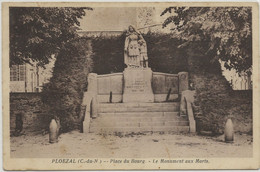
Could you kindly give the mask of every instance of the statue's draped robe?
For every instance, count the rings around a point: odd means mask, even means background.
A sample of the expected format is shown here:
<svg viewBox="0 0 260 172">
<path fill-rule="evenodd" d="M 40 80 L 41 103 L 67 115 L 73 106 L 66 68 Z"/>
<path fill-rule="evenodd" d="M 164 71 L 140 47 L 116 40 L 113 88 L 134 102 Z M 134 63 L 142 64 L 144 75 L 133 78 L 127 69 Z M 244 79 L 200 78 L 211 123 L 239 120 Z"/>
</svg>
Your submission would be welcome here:
<svg viewBox="0 0 260 172">
<path fill-rule="evenodd" d="M 141 34 L 137 33 L 138 32 L 133 32 L 128 34 L 125 40 L 125 44 L 124 61 L 126 65 L 135 66 L 136 66 L 140 67 L 140 63 L 141 59 L 140 54 L 140 46 L 138 42 L 139 41 L 141 40 L 145 42 Z"/>
</svg>

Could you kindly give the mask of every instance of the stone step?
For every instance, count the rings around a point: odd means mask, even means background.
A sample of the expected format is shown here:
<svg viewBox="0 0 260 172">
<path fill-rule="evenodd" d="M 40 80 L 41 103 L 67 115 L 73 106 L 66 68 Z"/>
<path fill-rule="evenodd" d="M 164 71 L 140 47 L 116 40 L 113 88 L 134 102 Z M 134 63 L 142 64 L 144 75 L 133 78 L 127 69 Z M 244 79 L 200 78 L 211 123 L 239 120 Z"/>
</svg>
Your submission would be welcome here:
<svg viewBox="0 0 260 172">
<path fill-rule="evenodd" d="M 111 107 L 109 108 L 114 107 L 164 107 L 175 106 L 179 106 L 180 103 L 178 102 L 163 102 L 153 103 L 137 102 L 131 102 L 127 103 L 100 103 L 99 102 L 98 107 L 104 108 Z"/>
<path fill-rule="evenodd" d="M 93 123 L 94 121 L 99 122 L 99 121 L 102 122 L 110 122 L 114 121 L 119 122 L 129 122 L 127 121 L 132 122 L 165 122 L 167 121 L 172 122 L 176 121 L 174 122 L 183 121 L 188 121 L 188 118 L 186 117 L 180 117 L 177 116 L 173 117 L 166 117 L 162 118 L 156 117 L 102 117 L 94 119 L 93 118 Z"/>
<path fill-rule="evenodd" d="M 126 112 L 175 112 L 179 111 L 179 107 L 157 107 L 145 108 L 141 107 L 133 108 L 127 108 L 121 107 L 119 108 L 100 108 L 99 107 L 98 112 Z"/>
<path fill-rule="evenodd" d="M 98 127 L 102 128 L 113 127 L 117 128 L 118 127 L 124 128 L 125 127 L 149 127 L 156 126 L 154 127 L 165 126 L 170 126 L 168 127 L 175 126 L 189 126 L 189 122 L 187 121 L 167 121 L 151 122 L 147 122 L 129 121 L 123 121 L 125 122 L 119 121 L 106 121 L 98 120 L 100 121 L 96 121 L 92 123 L 91 122 L 91 127 Z"/>
<path fill-rule="evenodd" d="M 156 117 L 161 118 L 171 118 L 180 117 L 179 114 L 179 112 L 101 112 L 103 113 L 98 113 L 98 117 L 108 117 L 125 118 L 129 117 L 142 118 Z"/>
<path fill-rule="evenodd" d="M 125 128 L 120 127 L 116 128 L 117 127 L 106 127 L 108 128 L 101 127 L 103 128 L 97 127 L 92 127 L 90 128 L 90 132 L 101 133 L 106 133 L 106 134 L 118 132 L 123 133 L 128 133 L 149 132 L 177 132 L 175 133 L 185 132 L 185 133 L 189 132 L 189 126 L 147 126 L 145 127 L 123 127 Z"/>
<path fill-rule="evenodd" d="M 175 112 L 179 111 L 179 102 L 173 102 L 169 103 L 100 103 L 97 108 L 99 113 L 106 112 Z"/>
<path fill-rule="evenodd" d="M 133 103 L 101 103 L 97 105 L 98 113 L 97 118 L 91 120 L 90 127 L 90 132 L 104 133 L 125 132 L 129 133 L 134 132 L 147 132 L 151 131 L 158 132 L 189 132 L 189 122 L 187 116 L 179 116 L 179 110 L 180 106 L 179 102 L 155 103 L 141 103 L 135 102 Z"/>
</svg>

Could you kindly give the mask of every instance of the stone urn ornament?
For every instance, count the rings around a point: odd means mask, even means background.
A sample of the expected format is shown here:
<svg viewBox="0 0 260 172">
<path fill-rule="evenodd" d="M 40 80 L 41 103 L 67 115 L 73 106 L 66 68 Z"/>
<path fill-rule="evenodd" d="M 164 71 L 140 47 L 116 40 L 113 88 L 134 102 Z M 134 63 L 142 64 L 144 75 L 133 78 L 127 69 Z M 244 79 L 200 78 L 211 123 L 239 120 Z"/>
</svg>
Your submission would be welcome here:
<svg viewBox="0 0 260 172">
<path fill-rule="evenodd" d="M 58 127 L 57 123 L 55 119 L 52 119 L 49 126 L 49 141 L 50 143 L 54 143 L 58 142 Z"/>
<path fill-rule="evenodd" d="M 224 134 L 225 136 L 225 142 L 229 143 L 233 143 L 234 141 L 234 133 L 233 124 L 231 118 L 228 118 L 226 123 L 225 128 Z"/>
</svg>

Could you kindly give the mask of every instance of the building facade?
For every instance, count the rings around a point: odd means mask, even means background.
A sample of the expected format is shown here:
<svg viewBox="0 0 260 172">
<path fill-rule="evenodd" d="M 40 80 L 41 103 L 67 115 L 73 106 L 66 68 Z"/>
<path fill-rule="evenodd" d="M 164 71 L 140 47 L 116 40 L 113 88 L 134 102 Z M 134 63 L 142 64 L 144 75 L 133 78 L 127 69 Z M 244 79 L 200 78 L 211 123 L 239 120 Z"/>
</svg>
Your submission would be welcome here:
<svg viewBox="0 0 260 172">
<path fill-rule="evenodd" d="M 45 68 L 40 67 L 35 64 L 12 65 L 10 68 L 10 84 L 9 89 L 10 87 L 10 92 L 41 92 L 43 85 L 48 82 L 52 75 L 52 72 L 54 64 L 54 60 L 52 60 L 49 64 L 45 66 Z"/>
</svg>

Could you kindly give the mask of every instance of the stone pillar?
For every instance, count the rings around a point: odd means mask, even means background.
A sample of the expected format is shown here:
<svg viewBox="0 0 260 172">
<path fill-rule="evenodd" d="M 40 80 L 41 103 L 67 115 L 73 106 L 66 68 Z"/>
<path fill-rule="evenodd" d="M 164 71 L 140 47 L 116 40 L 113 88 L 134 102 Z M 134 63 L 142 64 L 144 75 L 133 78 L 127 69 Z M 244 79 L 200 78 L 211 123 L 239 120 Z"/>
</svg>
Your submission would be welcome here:
<svg viewBox="0 0 260 172">
<path fill-rule="evenodd" d="M 87 91 L 92 94 L 92 105 L 91 103 L 92 107 L 92 114 L 91 114 L 92 116 L 90 117 L 95 117 L 93 118 L 97 117 L 97 93 L 98 89 L 97 82 L 97 74 L 95 73 L 89 73 L 88 78 L 88 89 Z"/>
<path fill-rule="evenodd" d="M 193 104 L 194 102 L 195 91 L 188 90 L 184 90 L 186 91 L 183 91 L 181 95 L 180 108 L 180 112 L 181 114 L 179 115 L 187 115 L 187 108 L 186 104 L 189 103 Z"/>
<path fill-rule="evenodd" d="M 180 72 L 178 73 L 179 79 L 179 94 L 183 93 L 181 92 L 187 90 L 189 89 L 188 76 L 188 72 Z"/>
<path fill-rule="evenodd" d="M 186 115 L 188 116 L 190 131 L 191 133 L 195 133 L 196 131 L 196 123 L 193 112 L 192 105 L 194 102 L 195 90 L 191 91 L 192 90 L 185 90 L 187 91 L 183 91 L 181 95 L 180 110 L 180 115 Z"/>
<path fill-rule="evenodd" d="M 89 133 L 90 125 L 90 113 L 87 109 L 85 112 L 85 118 L 83 122 L 83 133 Z"/>
<path fill-rule="evenodd" d="M 88 76 L 88 90 L 86 91 L 91 92 L 96 92 L 97 94 L 97 74 L 95 73 L 89 73 Z"/>
<path fill-rule="evenodd" d="M 123 98 L 123 102 L 154 102 L 154 95 L 152 89 L 152 83 L 151 85 L 152 79 L 152 70 L 149 68 L 126 68 L 123 73 L 124 77 L 124 85 Z"/>
</svg>

